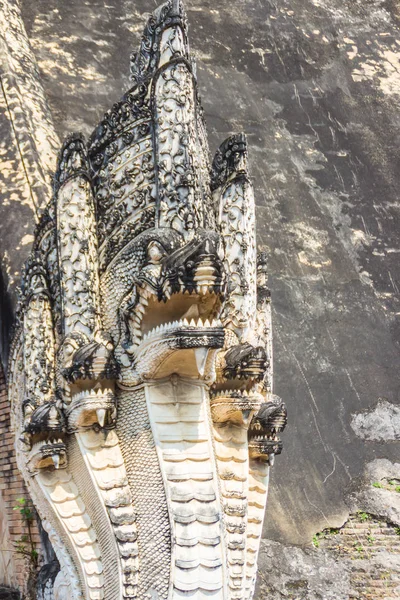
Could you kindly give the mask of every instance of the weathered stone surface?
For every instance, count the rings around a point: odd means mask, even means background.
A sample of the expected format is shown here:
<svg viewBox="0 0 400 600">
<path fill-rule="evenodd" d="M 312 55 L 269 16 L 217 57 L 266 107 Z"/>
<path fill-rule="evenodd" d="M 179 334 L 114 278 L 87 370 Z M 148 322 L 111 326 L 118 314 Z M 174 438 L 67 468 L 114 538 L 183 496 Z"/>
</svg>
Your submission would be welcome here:
<svg viewBox="0 0 400 600">
<path fill-rule="evenodd" d="M 0 309 L 0 353 L 3 367 L 7 366 L 8 338 L 13 319 L 9 304 L 15 304 L 15 290 L 21 276 L 21 266 L 28 256 L 33 237 L 32 232 L 41 210 L 49 201 L 52 191 L 51 174 L 54 170 L 56 153 L 59 142 L 53 126 L 51 115 L 42 86 L 36 62 L 21 17 L 18 0 L 3 0 L 0 4 L 1 17 L 0 24 L 0 76 L 1 80 L 0 97 L 0 242 Z"/>
<path fill-rule="evenodd" d="M 385 442 L 390 441 L 400 440 L 400 406 L 392 404 L 381 398 L 376 406 L 371 410 L 353 415 L 351 423 L 351 427 L 360 438 L 364 440 Z"/>
<path fill-rule="evenodd" d="M 350 589 L 350 579 L 348 569 L 344 569 L 342 563 L 338 563 L 334 556 L 327 552 L 323 552 L 318 549 L 304 549 L 294 546 L 286 546 L 270 540 L 263 540 L 260 552 L 258 579 L 258 595 L 259 599 L 278 600 L 289 598 L 299 600 L 348 600 Z"/>
<path fill-rule="evenodd" d="M 371 514 L 383 517 L 388 521 L 395 524 L 400 528 L 400 463 L 393 463 L 388 460 L 382 459 L 377 459 L 366 465 L 365 471 L 363 477 L 353 485 L 353 489 L 348 498 L 348 504 L 352 512 L 359 509 Z"/>
</svg>

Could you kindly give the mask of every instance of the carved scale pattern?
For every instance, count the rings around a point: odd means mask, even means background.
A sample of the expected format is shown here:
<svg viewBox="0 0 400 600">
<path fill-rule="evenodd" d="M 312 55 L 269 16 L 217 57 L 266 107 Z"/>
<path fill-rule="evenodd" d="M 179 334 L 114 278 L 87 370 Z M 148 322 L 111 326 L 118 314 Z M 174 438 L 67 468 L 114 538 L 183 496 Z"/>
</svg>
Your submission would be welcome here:
<svg viewBox="0 0 400 600">
<path fill-rule="evenodd" d="M 219 598 L 223 597 L 224 577 L 224 556 L 223 533 L 220 515 L 218 479 L 212 444 L 211 426 L 207 399 L 203 385 L 181 379 L 145 385 L 148 410 L 150 416 L 153 436 L 155 441 L 169 509 L 174 548 L 172 560 L 172 590 L 170 597 L 174 600 L 186 598 L 189 593 L 195 599 L 205 596 L 212 598 Z"/>
<path fill-rule="evenodd" d="M 37 406 L 51 400 L 54 396 L 55 391 L 54 384 L 54 333 L 52 320 L 50 299 L 43 270 L 39 270 L 36 263 L 31 263 L 28 268 L 32 291 L 30 297 L 27 298 L 27 304 L 23 319 L 23 329 L 26 342 L 24 349 L 24 370 L 26 374 L 26 399 L 32 402 L 32 406 Z"/>
<path fill-rule="evenodd" d="M 150 122 L 139 117 L 130 131 L 117 141 L 113 142 L 104 152 L 103 164 L 96 176 L 96 197 L 99 213 L 98 229 L 99 233 L 99 253 L 100 269 L 104 270 L 118 251 L 124 247 L 126 239 L 154 225 L 155 219 L 155 179 L 153 153 L 152 131 Z M 100 155 L 96 155 L 98 161 Z"/>
<path fill-rule="evenodd" d="M 138 598 L 146 598 L 146 594 L 157 593 L 160 598 L 168 598 L 170 564 L 163 558 L 171 552 L 171 538 L 166 498 L 161 474 L 158 467 L 158 459 L 147 410 L 144 387 L 128 391 L 121 390 L 118 397 L 120 409 L 118 417 L 117 430 L 127 470 L 129 483 L 137 513 L 138 542 L 140 562 L 140 570 Z"/>
<path fill-rule="evenodd" d="M 54 509 L 58 520 L 62 525 L 64 536 L 68 536 L 77 552 L 78 559 L 82 569 L 82 581 L 85 591 L 85 595 L 92 600 L 100 600 L 104 598 L 103 585 L 103 569 L 100 552 L 96 539 L 96 534 L 93 528 L 91 521 L 72 476 L 67 470 L 60 470 L 49 473 L 39 473 L 36 479 L 42 493 Z"/>
<path fill-rule="evenodd" d="M 133 506 L 133 502 L 129 486 L 124 462 L 119 445 L 119 441 L 116 432 L 111 430 L 107 432 L 100 432 L 86 431 L 76 434 L 79 446 L 88 468 L 88 473 L 92 475 L 93 485 L 97 488 L 107 510 L 108 515 L 114 531 L 115 539 L 120 557 L 121 569 L 120 575 L 123 585 L 123 597 L 130 600 L 137 597 L 138 575 L 139 571 L 136 523 L 136 516 Z M 115 581 L 115 569 L 111 574 Z"/>
<path fill-rule="evenodd" d="M 246 577 L 244 599 L 247 600 L 251 599 L 253 595 L 256 581 L 257 569 L 257 560 L 267 499 L 269 468 L 267 463 L 256 460 L 250 459 L 249 480 L 248 509 L 247 544 L 246 545 Z"/>
<path fill-rule="evenodd" d="M 237 333 L 241 333 L 246 329 L 244 338 L 253 324 L 256 311 L 255 301 L 256 297 L 256 263 L 254 199 L 252 186 L 247 177 L 242 171 L 246 169 L 245 165 L 238 164 L 239 171 L 235 174 L 235 178 L 231 177 L 227 185 L 218 190 L 221 195 L 220 205 L 220 220 L 225 249 L 225 254 L 232 290 L 225 305 L 223 317 L 224 324 Z M 234 144 L 231 152 L 239 150 Z"/>
<path fill-rule="evenodd" d="M 216 424 L 214 426 L 215 449 L 221 487 L 227 542 L 227 547 L 229 598 L 241 600 L 243 594 L 245 571 L 247 511 L 248 483 L 248 461 L 247 428 L 233 424 Z"/>
</svg>

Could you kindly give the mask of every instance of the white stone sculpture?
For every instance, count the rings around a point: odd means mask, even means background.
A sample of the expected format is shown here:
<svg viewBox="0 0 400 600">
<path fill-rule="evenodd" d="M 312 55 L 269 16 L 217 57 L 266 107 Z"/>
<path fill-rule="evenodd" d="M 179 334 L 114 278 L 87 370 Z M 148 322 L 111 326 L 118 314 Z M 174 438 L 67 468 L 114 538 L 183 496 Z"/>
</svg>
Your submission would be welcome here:
<svg viewBox="0 0 400 600">
<path fill-rule="evenodd" d="M 60 572 L 47 588 L 54 599 L 116 600 L 183 599 L 250 600 L 254 591 L 257 557 L 267 495 L 269 466 L 282 447 L 277 435 L 286 425 L 286 407 L 272 392 L 270 300 L 266 282 L 265 257 L 256 254 L 253 189 L 248 175 L 246 138 L 241 133 L 224 141 L 210 167 L 205 127 L 187 42 L 187 24 L 181 1 L 171 0 L 156 10 L 146 26 L 140 50 L 132 59 L 133 86 L 105 116 L 86 145 L 80 135 L 70 136 L 61 149 L 53 199 L 41 219 L 24 276 L 10 369 L 10 389 L 17 443 L 18 464 L 57 556 Z"/>
</svg>

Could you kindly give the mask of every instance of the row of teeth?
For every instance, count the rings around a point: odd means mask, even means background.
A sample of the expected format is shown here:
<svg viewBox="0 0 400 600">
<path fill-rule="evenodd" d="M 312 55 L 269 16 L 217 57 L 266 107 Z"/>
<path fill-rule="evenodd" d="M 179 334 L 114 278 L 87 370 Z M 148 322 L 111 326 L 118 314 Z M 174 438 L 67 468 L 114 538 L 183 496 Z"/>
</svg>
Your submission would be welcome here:
<svg viewBox="0 0 400 600">
<path fill-rule="evenodd" d="M 141 290 L 139 300 L 135 308 L 136 313 L 132 321 L 134 330 L 133 332 L 132 341 L 133 345 L 137 345 L 142 341 L 141 324 L 142 320 L 149 304 L 148 299 L 152 297 L 154 298 L 154 292 L 147 286 Z M 193 293 L 202 294 L 213 293 L 214 289 L 213 285 L 210 286 L 202 284 L 197 286 L 192 290 L 184 290 L 182 295 L 192 295 Z M 220 326 L 220 322 L 216 325 L 213 324 L 205 325 L 199 323 L 193 319 L 189 322 L 186 318 L 183 321 L 183 326 L 192 326 L 194 321 L 194 326 L 207 326 L 209 327 Z M 168 300 L 172 294 L 168 290 L 163 291 Z M 175 327 L 181 323 L 175 322 L 170 325 Z M 151 334 L 155 333 L 154 329 L 147 334 L 147 338 Z"/>
<path fill-rule="evenodd" d="M 33 452 L 39 448 L 43 447 L 44 445 L 53 444 L 64 444 L 63 440 L 60 438 L 58 439 L 53 439 L 44 441 L 40 441 L 33 444 L 32 447 L 32 452 Z"/>
<path fill-rule="evenodd" d="M 257 435 L 259 436 L 252 436 L 252 441 L 279 441 L 279 439 L 277 435 L 273 436 Z"/>
<path fill-rule="evenodd" d="M 225 390 L 221 390 L 217 392 L 212 392 L 212 396 L 213 398 L 224 397 L 230 397 L 234 394 L 239 394 L 244 397 L 254 397 L 254 392 L 249 392 L 246 390 L 240 390 L 229 389 Z"/>
<path fill-rule="evenodd" d="M 139 344 L 141 340 L 141 324 L 143 316 L 146 311 L 147 306 L 148 302 L 147 298 L 154 295 L 148 288 L 145 288 L 140 295 L 139 300 L 135 308 L 136 313 L 132 321 L 134 326 L 134 330 L 132 342 L 134 344 Z"/>
<path fill-rule="evenodd" d="M 272 431 L 270 432 L 278 432 L 282 431 L 282 426 L 283 426 L 287 423 L 283 422 L 282 421 L 282 425 L 281 425 L 278 423 L 273 426 L 268 428 Z M 262 425 L 259 421 L 257 421 L 252 425 L 252 429 L 254 430 L 261 431 L 264 429 Z"/>
<path fill-rule="evenodd" d="M 281 430 L 281 428 L 279 427 L 272 427 L 271 430 L 272 433 L 279 433 Z"/>
<path fill-rule="evenodd" d="M 89 397 L 93 398 L 94 397 L 103 398 L 103 397 L 112 393 L 112 389 L 101 389 L 101 388 L 97 390 L 93 389 L 91 389 L 85 390 L 73 395 L 73 399 L 72 397 L 73 402 L 79 401 Z"/>
<path fill-rule="evenodd" d="M 146 287 L 141 288 L 140 292 L 139 303 L 142 299 L 146 300 L 147 298 L 154 297 L 154 290 L 153 290 L 147 285 L 144 286 Z M 148 304 L 146 301 L 146 305 Z"/>
<path fill-rule="evenodd" d="M 236 379 L 240 380 L 244 379 L 248 380 L 251 379 L 255 379 L 255 375 L 257 375 L 255 368 L 254 370 L 249 370 L 249 372 L 247 373 L 242 373 L 236 374 L 232 376 L 231 375 L 227 376 L 227 379 Z M 261 374 L 265 371 L 257 371 Z"/>
<path fill-rule="evenodd" d="M 168 331 L 173 329 L 186 327 L 209 328 L 213 328 L 222 327 L 221 323 L 218 319 L 214 319 L 211 321 L 208 319 L 203 320 L 202 318 L 188 320 L 186 318 L 179 321 L 176 321 L 162 325 L 156 327 L 147 333 L 143 337 L 143 341 L 155 335 L 164 333 Z"/>
<path fill-rule="evenodd" d="M 58 454 L 53 454 L 46 458 L 51 458 L 54 467 L 57 471 L 60 467 L 60 455 Z"/>
<path fill-rule="evenodd" d="M 184 295 L 189 295 L 196 294 L 203 295 L 210 294 L 214 292 L 215 284 L 213 283 L 207 283 L 203 282 L 197 285 L 190 290 L 186 289 L 180 292 Z M 173 294 L 166 289 L 163 289 L 163 293 L 168 300 Z"/>
</svg>

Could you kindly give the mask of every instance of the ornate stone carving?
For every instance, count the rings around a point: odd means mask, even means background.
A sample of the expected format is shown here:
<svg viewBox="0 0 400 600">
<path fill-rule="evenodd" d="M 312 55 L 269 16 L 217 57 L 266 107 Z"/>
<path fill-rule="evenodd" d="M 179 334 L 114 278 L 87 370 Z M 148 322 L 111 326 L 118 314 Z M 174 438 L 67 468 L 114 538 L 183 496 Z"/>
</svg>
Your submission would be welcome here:
<svg viewBox="0 0 400 600">
<path fill-rule="evenodd" d="M 52 201 L 40 221 L 24 276 L 10 369 L 10 390 L 17 441 L 18 463 L 58 558 L 60 571 L 41 583 L 41 594 L 53 599 L 145 599 L 214 598 L 220 600 L 249 600 L 253 596 L 257 556 L 267 495 L 269 466 L 282 447 L 278 435 L 286 425 L 286 408 L 272 392 L 270 298 L 266 283 L 265 256 L 257 257 L 253 191 L 248 173 L 246 137 L 241 133 L 223 142 L 210 167 L 204 122 L 188 47 L 186 18 L 181 2 L 171 0 L 157 10 L 147 24 L 139 52 L 132 60 L 132 89 L 106 113 L 87 145 L 80 134 L 69 137 L 61 150 Z"/>
</svg>

